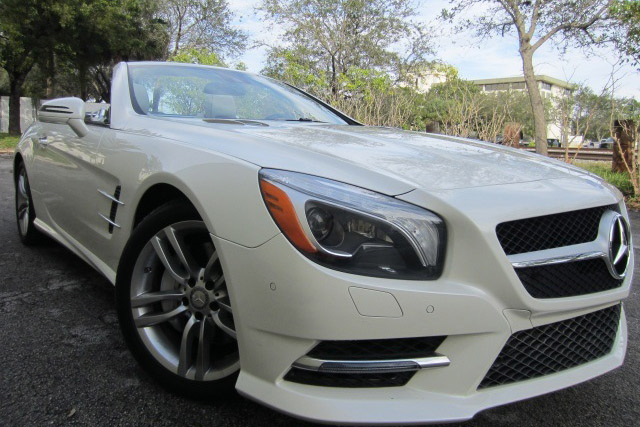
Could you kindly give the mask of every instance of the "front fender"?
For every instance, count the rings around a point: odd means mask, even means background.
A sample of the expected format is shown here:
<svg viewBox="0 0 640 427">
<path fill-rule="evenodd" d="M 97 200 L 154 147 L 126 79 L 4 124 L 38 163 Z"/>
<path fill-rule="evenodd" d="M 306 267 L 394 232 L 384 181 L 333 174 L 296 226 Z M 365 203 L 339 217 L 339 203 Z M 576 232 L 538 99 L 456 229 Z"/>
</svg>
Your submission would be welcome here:
<svg viewBox="0 0 640 427">
<path fill-rule="evenodd" d="M 133 206 L 138 206 L 144 194 L 157 184 L 167 184 L 173 186 L 187 197 L 195 207 L 205 222 L 210 232 L 219 237 L 246 247 L 257 247 L 278 234 L 279 230 L 274 223 L 263 202 L 258 183 L 258 166 L 235 159 L 212 155 L 210 161 L 204 161 L 200 152 L 201 159 L 188 167 L 189 160 L 182 159 L 183 167 L 177 167 L 173 170 L 162 170 L 148 176 L 140 184 L 133 198 Z M 133 227 L 134 215 L 131 215 L 130 222 Z"/>
</svg>

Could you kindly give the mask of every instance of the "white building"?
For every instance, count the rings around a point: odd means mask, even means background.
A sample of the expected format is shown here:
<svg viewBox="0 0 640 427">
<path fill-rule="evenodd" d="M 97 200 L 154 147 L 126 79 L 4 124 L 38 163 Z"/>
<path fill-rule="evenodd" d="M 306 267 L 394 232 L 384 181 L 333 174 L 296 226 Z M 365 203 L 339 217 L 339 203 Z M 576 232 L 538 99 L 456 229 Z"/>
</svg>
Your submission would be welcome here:
<svg viewBox="0 0 640 427">
<path fill-rule="evenodd" d="M 35 119 L 35 113 L 32 98 L 22 97 L 20 99 L 20 122 L 21 132 L 24 132 Z M 2 96 L 0 99 L 0 133 L 7 133 L 9 128 L 9 96 Z"/>
<path fill-rule="evenodd" d="M 544 75 L 537 75 L 536 80 L 541 93 L 542 97 L 549 99 L 556 110 L 561 111 L 563 100 L 572 96 L 575 86 L 565 81 Z M 486 92 L 506 91 L 515 90 L 522 91 L 526 90 L 526 85 L 524 76 L 474 80 L 471 81 Z M 563 121 L 561 115 L 547 125 L 547 139 L 561 141 L 564 145 L 563 136 Z M 571 145 L 582 143 L 582 136 L 570 135 L 570 129 L 568 129 L 568 140 Z"/>
<path fill-rule="evenodd" d="M 435 67 L 433 68 L 426 68 L 422 71 L 411 73 L 407 76 L 409 81 L 416 91 L 423 93 L 427 93 L 433 85 L 447 81 L 447 73 L 443 70 Z"/>
</svg>

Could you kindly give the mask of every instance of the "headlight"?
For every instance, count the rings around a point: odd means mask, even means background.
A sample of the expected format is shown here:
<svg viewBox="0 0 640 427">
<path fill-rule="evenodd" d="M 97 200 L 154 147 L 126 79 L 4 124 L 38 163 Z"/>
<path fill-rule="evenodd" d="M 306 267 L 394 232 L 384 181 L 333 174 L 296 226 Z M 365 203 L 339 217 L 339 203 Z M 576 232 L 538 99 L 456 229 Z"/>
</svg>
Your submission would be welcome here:
<svg viewBox="0 0 640 427">
<path fill-rule="evenodd" d="M 394 198 L 353 186 L 314 176 L 277 170 L 263 169 L 260 173 L 260 187 L 266 205 L 276 223 L 293 245 L 306 256 L 320 264 L 333 269 L 361 275 L 410 279 L 437 279 L 442 271 L 446 240 L 446 228 L 443 220 L 434 213 Z"/>
</svg>

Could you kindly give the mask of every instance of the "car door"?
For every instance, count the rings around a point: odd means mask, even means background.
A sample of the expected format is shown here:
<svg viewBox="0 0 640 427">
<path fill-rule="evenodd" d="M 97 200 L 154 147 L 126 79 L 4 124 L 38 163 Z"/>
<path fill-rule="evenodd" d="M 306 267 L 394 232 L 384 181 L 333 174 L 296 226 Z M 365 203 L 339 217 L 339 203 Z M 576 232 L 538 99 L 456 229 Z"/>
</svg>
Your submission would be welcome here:
<svg viewBox="0 0 640 427">
<path fill-rule="evenodd" d="M 105 163 L 99 153 L 99 145 L 104 134 L 111 131 L 104 122 L 93 122 L 90 120 L 86 122 L 86 134 L 80 137 L 69 125 L 62 123 L 44 123 L 40 129 L 34 151 L 34 164 L 40 183 L 41 198 L 46 211 L 48 221 L 53 228 L 72 244 L 89 249 L 107 234 L 109 229 L 108 221 L 112 202 L 109 197 L 117 198 L 113 188 L 101 188 L 102 163 Z"/>
</svg>

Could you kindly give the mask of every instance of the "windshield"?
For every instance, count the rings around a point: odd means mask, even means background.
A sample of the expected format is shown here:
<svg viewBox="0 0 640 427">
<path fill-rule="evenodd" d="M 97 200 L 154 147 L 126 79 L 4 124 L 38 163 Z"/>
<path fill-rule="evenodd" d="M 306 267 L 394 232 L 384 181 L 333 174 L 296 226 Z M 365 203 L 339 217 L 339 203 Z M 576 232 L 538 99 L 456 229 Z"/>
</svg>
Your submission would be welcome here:
<svg viewBox="0 0 640 427">
<path fill-rule="evenodd" d="M 134 107 L 139 114 L 210 119 L 253 120 L 273 120 L 346 124 L 344 120 L 327 108 L 299 91 L 275 80 L 260 76 L 232 70 L 198 66 L 147 64 L 129 64 L 130 90 Z"/>
</svg>

